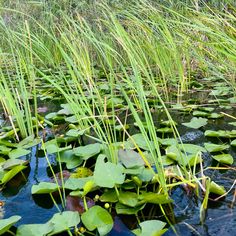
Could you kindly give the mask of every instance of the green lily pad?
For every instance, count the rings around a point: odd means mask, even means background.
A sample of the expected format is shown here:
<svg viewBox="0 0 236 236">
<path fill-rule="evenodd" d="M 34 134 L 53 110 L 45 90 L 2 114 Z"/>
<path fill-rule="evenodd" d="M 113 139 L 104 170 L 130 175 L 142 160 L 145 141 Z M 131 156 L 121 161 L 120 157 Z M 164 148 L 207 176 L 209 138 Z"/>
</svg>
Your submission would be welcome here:
<svg viewBox="0 0 236 236">
<path fill-rule="evenodd" d="M 99 155 L 96 162 L 94 174 L 94 179 L 96 184 L 101 187 L 113 188 L 116 184 L 120 184 L 124 183 L 125 178 L 125 174 L 123 174 L 123 170 L 124 168 L 119 164 L 116 165 L 116 164 L 109 162 L 104 162 L 106 156 L 102 155 Z"/>
<path fill-rule="evenodd" d="M 113 227 L 113 220 L 109 212 L 103 208 L 99 206 L 94 206 L 90 208 L 89 207 L 88 211 L 84 212 L 81 217 L 83 223 L 86 228 L 90 231 L 97 229 L 99 233 L 100 236 L 106 235 L 110 232 Z"/>
<path fill-rule="evenodd" d="M 201 127 L 206 125 L 207 123 L 207 119 L 205 118 L 198 117 L 200 118 L 193 117 L 190 122 L 186 123 L 182 123 L 183 125 L 189 127 L 189 128 L 198 129 Z"/>
<path fill-rule="evenodd" d="M 51 140 L 45 143 L 45 147 L 47 152 L 47 154 L 52 154 L 60 152 L 71 149 L 72 147 L 71 145 L 64 147 L 60 148 L 56 139 L 52 139 L 54 140 Z"/>
<path fill-rule="evenodd" d="M 117 215 L 118 214 L 131 215 L 135 215 L 141 210 L 145 207 L 145 204 L 139 205 L 134 207 L 130 207 L 123 204 L 119 202 L 117 202 L 115 207 Z"/>
<path fill-rule="evenodd" d="M 58 191 L 58 185 L 54 183 L 46 182 L 41 182 L 37 185 L 33 185 L 31 189 L 31 193 L 34 194 L 44 194 L 51 193 L 57 191 Z"/>
<path fill-rule="evenodd" d="M 210 192 L 215 194 L 222 195 L 226 193 L 226 191 L 223 186 L 221 186 L 217 184 L 213 181 L 210 182 L 210 186 L 209 190 Z"/>
<path fill-rule="evenodd" d="M 85 146 L 81 146 L 73 149 L 73 151 L 75 155 L 80 157 L 84 160 L 86 160 L 100 153 L 101 149 L 101 144 L 97 143 L 93 144 L 89 144 Z"/>
<path fill-rule="evenodd" d="M 166 196 L 167 195 L 161 194 L 150 192 L 142 192 L 144 193 L 140 194 L 138 198 L 140 202 L 144 203 L 161 204 L 165 204 L 173 202 L 174 201 Z"/>
<path fill-rule="evenodd" d="M 22 148 L 18 148 L 16 149 L 15 149 L 9 152 L 9 158 L 14 159 L 27 155 L 32 152 L 29 150 L 27 150 Z"/>
<path fill-rule="evenodd" d="M 13 169 L 11 168 L 19 165 L 25 165 L 29 162 L 24 160 L 18 159 L 8 159 L 2 166 L 3 170 Z"/>
<path fill-rule="evenodd" d="M 135 142 L 138 147 L 144 150 L 149 151 L 151 150 L 149 149 L 154 149 L 154 145 L 153 142 L 152 142 L 145 140 L 144 136 L 142 135 L 144 134 L 139 133 L 138 134 L 132 135 L 130 139 L 129 137 L 128 140 L 132 145 L 134 140 L 134 142 Z M 151 147 L 149 147 L 148 142 L 150 142 Z"/>
<path fill-rule="evenodd" d="M 131 192 L 127 191 L 125 192 L 120 192 L 120 193 L 118 197 L 120 203 L 127 206 L 131 207 L 135 207 L 138 203 L 138 197 L 136 193 L 135 192 Z"/>
<path fill-rule="evenodd" d="M 71 149 L 72 150 L 67 150 L 60 152 L 60 159 L 58 155 L 57 157 L 57 161 L 59 161 L 59 160 L 64 163 L 66 163 L 67 170 L 68 169 L 72 169 L 82 164 L 83 160 L 82 158 L 75 155 L 73 150 Z"/>
<path fill-rule="evenodd" d="M 13 216 L 12 216 L 6 219 L 1 219 L 0 222 L 0 235 L 1 235 L 9 230 L 11 227 L 12 226 L 21 219 L 21 217 L 17 215 Z"/>
<path fill-rule="evenodd" d="M 0 154 L 4 155 L 8 155 L 9 153 L 12 149 L 6 146 L 0 145 Z"/>
<path fill-rule="evenodd" d="M 206 130 L 204 134 L 207 137 L 213 137 L 228 138 L 236 138 L 236 130 L 230 130 L 232 131 L 226 130 L 220 130 L 214 131 L 210 130 Z"/>
<path fill-rule="evenodd" d="M 137 229 L 133 231 L 134 234 L 138 236 L 160 236 L 165 233 L 167 229 L 163 229 L 166 225 L 166 223 L 158 220 L 148 220 L 141 223 L 140 224 L 141 229 Z"/>
<path fill-rule="evenodd" d="M 113 203 L 118 202 L 118 197 L 116 191 L 113 189 L 109 189 L 109 190 L 105 192 L 100 196 L 99 200 L 102 202 L 109 202 Z"/>
<path fill-rule="evenodd" d="M 68 136 L 74 137 L 78 137 L 83 135 L 85 131 L 83 130 L 70 129 L 66 134 Z"/>
<path fill-rule="evenodd" d="M 216 160 L 220 163 L 232 165 L 234 161 L 233 157 L 229 154 L 222 154 L 218 155 L 215 155 L 211 157 Z"/>
<path fill-rule="evenodd" d="M 30 224 L 20 225 L 17 230 L 17 236 L 45 236 L 49 234 L 52 231 L 54 227 L 52 223 L 47 223 L 43 224 Z"/>
<path fill-rule="evenodd" d="M 48 223 L 52 223 L 54 227 L 52 232 L 51 232 L 47 235 L 54 235 L 60 233 L 64 231 L 70 230 L 70 228 L 75 227 L 80 223 L 80 217 L 79 212 L 73 211 L 65 211 L 63 212 L 54 214 L 52 218 L 48 221 Z"/>
<path fill-rule="evenodd" d="M 231 141 L 230 145 L 236 147 L 236 139 L 232 141 Z"/>
<path fill-rule="evenodd" d="M 123 165 L 127 168 L 132 168 L 144 166 L 145 163 L 144 162 L 140 154 L 132 150 L 124 150 L 120 149 L 118 152 L 118 156 Z"/>
<path fill-rule="evenodd" d="M 70 115 L 74 114 L 72 107 L 73 105 L 68 103 L 66 104 L 61 104 L 61 107 L 64 109 L 59 110 L 57 113 L 57 114 L 62 115 Z"/>
<path fill-rule="evenodd" d="M 222 144 L 222 145 L 215 144 L 211 143 L 205 143 L 204 146 L 208 152 L 219 152 L 229 148 L 229 145 Z"/>
<path fill-rule="evenodd" d="M 3 184 L 7 183 L 9 181 L 15 176 L 19 173 L 26 168 L 27 168 L 27 166 L 21 165 L 16 165 L 18 166 L 14 166 L 11 170 L 7 171 L 1 171 L 1 175 L 0 176 L 1 176 L 0 183 Z"/>
<path fill-rule="evenodd" d="M 75 178 L 71 177 L 67 180 L 66 180 L 65 184 L 65 188 L 68 189 L 72 190 L 83 189 L 84 185 L 89 181 L 93 181 L 94 177 L 93 179 L 93 176 L 88 176 L 90 177 L 82 178 Z"/>
<path fill-rule="evenodd" d="M 158 140 L 161 145 L 166 146 L 177 145 L 178 143 L 178 141 L 174 138 L 167 138 L 165 139 L 160 139 Z"/>
</svg>

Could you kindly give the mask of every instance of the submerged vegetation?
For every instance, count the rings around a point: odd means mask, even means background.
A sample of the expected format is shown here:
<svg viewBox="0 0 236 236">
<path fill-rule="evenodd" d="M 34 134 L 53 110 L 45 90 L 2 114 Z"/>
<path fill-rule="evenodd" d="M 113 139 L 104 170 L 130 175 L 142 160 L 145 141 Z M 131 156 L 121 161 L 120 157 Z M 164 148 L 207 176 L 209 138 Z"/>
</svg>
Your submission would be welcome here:
<svg viewBox="0 0 236 236">
<path fill-rule="evenodd" d="M 36 213 L 32 212 L 32 221 L 22 224 L 25 215 L 8 213 L 8 199 L 0 204 L 0 208 L 5 208 L 0 223 L 0 234 L 11 235 L 109 235 L 180 235 L 178 223 L 184 221 L 183 217 L 189 204 L 180 203 L 177 195 L 191 203 L 197 211 L 199 225 L 205 226 L 209 205 L 222 203 L 235 215 L 234 205 L 236 198 L 235 186 L 236 182 L 235 158 L 236 134 L 235 110 L 236 98 L 235 88 L 236 62 L 236 7 L 234 1 L 147 1 L 143 0 L 129 1 L 75 1 L 71 0 L 49 1 L 7 1 L 0 3 L 0 107 L 2 115 L 0 119 L 0 182 L 2 195 L 13 187 L 16 196 L 21 194 L 30 183 L 30 199 L 43 208 L 43 200 L 56 210 L 38 221 L 33 219 Z M 33 167 L 33 162 L 39 163 L 44 158 L 45 176 L 38 177 L 38 167 Z M 192 223 L 186 223 L 186 230 L 200 236 Z M 35 169 L 34 175 L 29 169 Z M 235 221 L 232 230 L 236 229 Z"/>
</svg>

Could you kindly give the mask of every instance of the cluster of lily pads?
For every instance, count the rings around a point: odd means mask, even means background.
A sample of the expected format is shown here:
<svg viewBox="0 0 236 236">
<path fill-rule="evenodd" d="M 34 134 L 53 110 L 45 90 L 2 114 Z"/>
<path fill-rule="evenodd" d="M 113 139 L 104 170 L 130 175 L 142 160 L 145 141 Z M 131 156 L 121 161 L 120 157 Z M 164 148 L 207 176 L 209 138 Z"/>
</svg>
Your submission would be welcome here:
<svg viewBox="0 0 236 236">
<path fill-rule="evenodd" d="M 145 140 L 142 133 L 137 133 L 120 142 L 113 143 L 115 162 L 109 152 L 107 145 L 91 139 L 89 144 L 85 144 L 83 139 L 87 131 L 81 130 L 76 126 L 76 119 L 69 110 L 70 104 L 61 104 L 62 110 L 48 114 L 45 118 L 45 126 L 68 122 L 67 130 L 64 135 L 59 135 L 45 142 L 41 139 L 31 136 L 18 143 L 13 142 L 14 131 L 2 129 L 0 136 L 0 149 L 1 159 L 0 180 L 3 188 L 8 182 L 18 174 L 23 174 L 28 165 L 28 161 L 22 158 L 30 153 L 32 146 L 39 145 L 48 160 L 48 155 L 53 155 L 62 168 L 62 162 L 65 167 L 55 174 L 52 167 L 53 178 L 32 186 L 32 195 L 49 194 L 60 212 L 54 215 L 49 221 L 44 224 L 22 225 L 18 227 L 16 235 L 38 235 L 53 235 L 65 231 L 70 235 L 97 231 L 101 235 L 107 235 L 112 229 L 114 224 L 113 215 L 132 215 L 141 219 L 135 224 L 137 229 L 132 232 L 137 235 L 162 235 L 166 230 L 164 222 L 150 218 L 150 219 L 143 218 L 140 213 L 146 209 L 150 203 L 160 206 L 172 203 L 172 199 L 161 192 L 158 183 L 158 174 L 150 157 L 150 147 Z M 230 165 L 234 162 L 233 158 L 227 151 L 230 146 L 236 146 L 236 130 L 227 131 L 223 130 L 205 130 L 205 137 L 222 138 L 232 140 L 230 144 L 224 143 L 220 144 L 211 142 L 207 142 L 202 146 L 186 143 L 182 143 L 181 139 L 171 138 L 173 131 L 170 121 L 162 121 L 160 127 L 156 129 L 158 135 L 169 134 L 167 138 L 159 137 L 158 141 L 163 153 L 162 162 L 166 170 L 166 180 L 169 185 L 173 180 L 184 181 L 179 167 L 190 170 L 204 161 L 202 157 L 206 152 L 210 153 L 212 158 L 222 165 Z M 206 125 L 209 118 L 221 118 L 222 114 L 212 113 L 214 108 L 203 109 L 198 107 L 193 110 L 194 117 L 187 123 L 183 123 L 184 126 L 194 129 L 199 129 Z M 0 233 L 8 232 L 11 226 L 20 220 L 20 216 L 13 216 L 7 219 L 0 220 Z M 223 187 L 210 180 L 209 192 L 223 196 L 226 192 Z M 77 207 L 70 206 L 71 199 L 76 199 Z M 60 195 L 61 206 L 58 206 L 56 199 Z M 188 107 L 183 107 L 186 113 Z M 51 167 L 49 160 L 47 164 Z M 192 186 L 196 187 L 187 181 Z"/>
</svg>

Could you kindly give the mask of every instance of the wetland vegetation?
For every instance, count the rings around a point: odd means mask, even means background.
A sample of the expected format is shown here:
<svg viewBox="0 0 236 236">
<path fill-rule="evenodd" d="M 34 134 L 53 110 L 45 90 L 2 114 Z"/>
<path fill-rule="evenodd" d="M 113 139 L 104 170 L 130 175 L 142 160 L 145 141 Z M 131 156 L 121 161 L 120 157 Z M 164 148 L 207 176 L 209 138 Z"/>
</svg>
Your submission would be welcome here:
<svg viewBox="0 0 236 236">
<path fill-rule="evenodd" d="M 92 1 L 57 0 L 41 1 L 6 0 L 0 2 L 0 153 L 0 235 L 34 236 L 55 235 L 200 235 L 233 235 L 236 229 L 235 215 L 236 185 L 236 92 L 236 5 L 234 1 L 167 0 L 161 1 L 96 0 Z"/>
</svg>

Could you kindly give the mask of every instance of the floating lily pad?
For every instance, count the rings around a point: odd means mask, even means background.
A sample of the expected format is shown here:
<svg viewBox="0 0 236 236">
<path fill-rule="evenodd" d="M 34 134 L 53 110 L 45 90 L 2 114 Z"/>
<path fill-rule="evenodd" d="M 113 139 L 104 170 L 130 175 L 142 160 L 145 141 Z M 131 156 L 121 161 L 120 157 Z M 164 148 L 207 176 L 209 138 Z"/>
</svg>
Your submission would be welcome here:
<svg viewBox="0 0 236 236">
<path fill-rule="evenodd" d="M 19 165 L 15 166 L 8 171 L 0 171 L 0 184 L 4 184 L 8 182 L 19 173 L 26 168 L 28 167 L 26 166 L 22 165 Z"/>
<path fill-rule="evenodd" d="M 90 177 L 82 178 L 73 178 L 71 177 L 67 180 L 66 180 L 65 184 L 65 188 L 68 189 L 72 190 L 83 189 L 84 185 L 89 181 L 93 180 L 94 179 L 93 176 L 88 176 Z"/>
<path fill-rule="evenodd" d="M 80 165 L 83 161 L 83 159 L 82 158 L 75 155 L 73 150 L 72 149 L 70 150 L 66 150 L 61 152 L 60 155 L 60 159 L 58 155 L 57 157 L 57 161 L 61 160 L 59 161 L 66 163 L 67 170 L 68 169 L 72 169 Z"/>
<path fill-rule="evenodd" d="M 63 212 L 54 214 L 52 218 L 48 221 L 48 223 L 52 223 L 54 228 L 52 229 L 54 230 L 47 235 L 53 235 L 66 231 L 70 230 L 70 228 L 75 227 L 80 223 L 80 216 L 78 212 L 72 211 L 65 211 Z"/>
<path fill-rule="evenodd" d="M 121 184 L 124 182 L 125 178 L 125 174 L 123 174 L 123 170 L 124 168 L 119 164 L 116 165 L 116 164 L 109 162 L 105 162 L 105 158 L 107 158 L 103 155 L 99 155 L 96 162 L 94 174 L 94 179 L 96 184 L 101 187 L 113 188 L 116 184 Z"/>
<path fill-rule="evenodd" d="M 229 154 L 221 154 L 219 155 L 215 155 L 211 157 L 219 162 L 219 163 L 232 165 L 234 161 L 233 157 Z"/>
<path fill-rule="evenodd" d="M 232 141 L 231 141 L 230 145 L 236 147 L 236 139 Z"/>
<path fill-rule="evenodd" d="M 11 227 L 12 226 L 21 219 L 21 217 L 16 215 L 14 216 L 12 216 L 6 219 L 1 219 L 0 222 L 0 235 L 1 235 L 9 230 Z"/>
<path fill-rule="evenodd" d="M 54 227 L 52 223 L 47 223 L 43 224 L 30 224 L 20 225 L 17 230 L 17 236 L 43 236 L 47 235 L 52 231 Z"/>
<path fill-rule="evenodd" d="M 98 230 L 100 236 L 106 235 L 110 232 L 113 226 L 113 220 L 111 216 L 108 211 L 103 208 L 99 206 L 94 206 L 90 208 L 89 207 L 88 211 L 84 212 L 81 217 L 82 221 L 84 225 L 88 230 L 93 231 L 96 229 Z"/>
<path fill-rule="evenodd" d="M 135 207 L 138 203 L 138 196 L 135 192 L 131 192 L 128 191 L 124 192 L 120 192 L 119 196 L 118 197 L 120 203 L 127 206 L 131 207 Z"/>
<path fill-rule="evenodd" d="M 31 193 L 34 194 L 42 194 L 51 193 L 57 191 L 58 191 L 58 187 L 59 187 L 57 184 L 48 182 L 41 182 L 37 185 L 33 185 L 31 189 Z"/>
<path fill-rule="evenodd" d="M 160 236 L 166 232 L 167 230 L 168 229 L 163 229 L 166 225 L 166 223 L 158 220 L 148 220 L 141 223 L 140 224 L 141 229 L 139 229 L 133 230 L 133 233 L 138 236 Z"/>
<path fill-rule="evenodd" d="M 193 117 L 190 122 L 186 123 L 182 123 L 183 125 L 189 127 L 189 128 L 198 129 L 201 127 L 206 125 L 207 123 L 207 119 L 205 118 L 200 118 L 202 117 L 199 118 Z"/>
<path fill-rule="evenodd" d="M 100 196 L 99 200 L 102 202 L 109 202 L 113 203 L 118 202 L 119 199 L 118 198 L 116 191 L 113 189 L 109 189 L 109 190 L 105 192 Z"/>
<path fill-rule="evenodd" d="M 32 152 L 29 150 L 27 150 L 22 148 L 18 148 L 16 149 L 15 149 L 9 152 L 9 158 L 14 159 L 27 155 Z"/>
<path fill-rule="evenodd" d="M 161 204 L 165 204 L 173 202 L 173 200 L 166 196 L 167 195 L 161 194 L 150 192 L 143 192 L 143 193 L 139 195 L 138 200 L 139 198 L 140 203 L 144 203 Z"/>
<path fill-rule="evenodd" d="M 67 136 L 76 137 L 82 136 L 84 134 L 84 130 L 82 130 L 70 129 L 66 134 Z"/>
<path fill-rule="evenodd" d="M 100 154 L 101 148 L 101 144 L 97 143 L 93 144 L 89 144 L 85 146 L 81 146 L 73 149 L 73 151 L 75 155 L 80 157 L 84 160 L 86 160 L 98 154 L 99 152 Z"/>
<path fill-rule="evenodd" d="M 13 169 L 11 168 L 19 165 L 25 165 L 29 162 L 24 160 L 18 159 L 8 159 L 2 166 L 2 167 L 4 170 Z"/>
<path fill-rule="evenodd" d="M 132 135 L 131 138 L 128 139 L 128 140 L 132 145 L 133 143 L 133 142 L 140 148 L 147 151 L 150 151 L 150 149 L 154 149 L 154 145 L 153 142 L 151 142 L 144 139 L 146 138 L 142 135 L 144 134 L 139 133 L 138 134 Z M 150 142 L 150 144 L 151 146 L 148 145 L 149 142 Z"/>
<path fill-rule="evenodd" d="M 132 168 L 144 166 L 145 163 L 144 162 L 140 154 L 132 150 L 124 150 L 120 149 L 118 152 L 118 156 L 123 165 L 127 168 Z"/>
<path fill-rule="evenodd" d="M 136 214 L 145 207 L 145 204 L 134 207 L 130 207 L 120 203 L 121 202 L 117 202 L 115 207 L 117 215 L 118 214 L 130 215 L 134 215 Z"/>
<path fill-rule="evenodd" d="M 219 152 L 225 150 L 229 148 L 229 145 L 222 144 L 222 145 L 215 144 L 211 143 L 205 143 L 204 146 L 208 152 Z"/>
<path fill-rule="evenodd" d="M 236 138 L 236 130 L 230 130 L 232 131 L 224 130 L 220 130 L 214 131 L 210 130 L 206 130 L 205 133 L 204 133 L 206 137 L 213 137 L 228 138 Z"/>
</svg>

